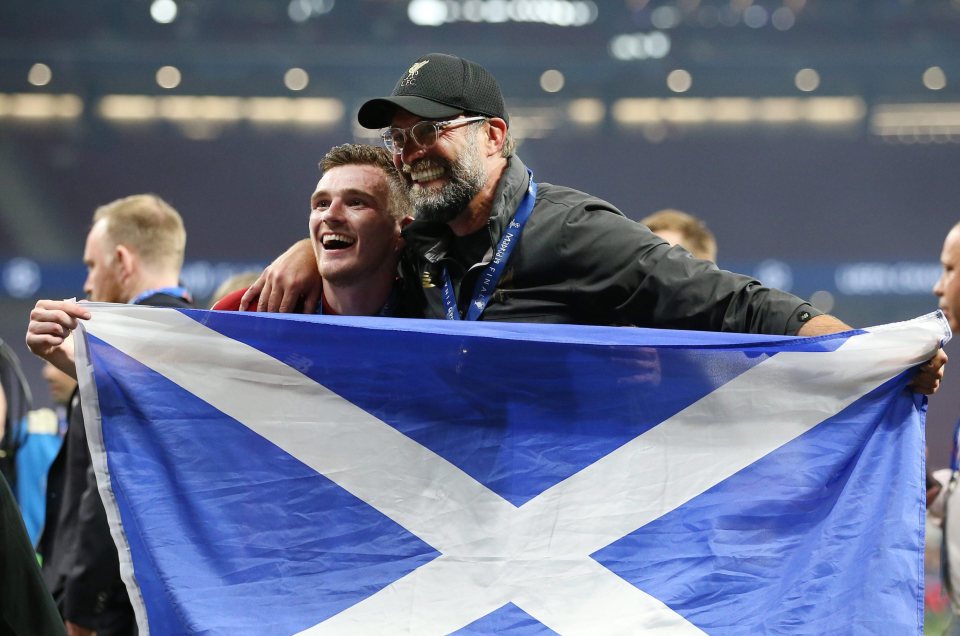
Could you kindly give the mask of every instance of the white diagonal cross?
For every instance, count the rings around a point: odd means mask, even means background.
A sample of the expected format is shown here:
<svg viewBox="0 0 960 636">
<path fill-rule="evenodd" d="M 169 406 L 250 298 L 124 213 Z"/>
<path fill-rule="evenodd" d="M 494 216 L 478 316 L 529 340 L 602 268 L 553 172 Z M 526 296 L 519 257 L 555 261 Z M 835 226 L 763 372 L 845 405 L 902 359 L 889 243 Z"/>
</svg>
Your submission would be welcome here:
<svg viewBox="0 0 960 636">
<path fill-rule="evenodd" d="M 225 337 L 172 310 L 127 307 L 95 312 L 87 330 L 128 354 L 260 434 L 390 518 L 439 551 L 442 555 L 337 615 L 309 629 L 304 634 L 379 633 L 405 631 L 416 634 L 449 633 L 511 602 L 558 633 L 703 633 L 676 612 L 591 559 L 589 555 L 677 507 L 822 422 L 902 370 L 929 357 L 944 334 L 939 321 L 891 326 L 849 339 L 838 351 L 827 353 L 782 353 L 767 359 L 684 410 L 517 508 L 436 454 L 288 366 L 248 346 Z M 219 368 L 217 376 L 189 371 L 196 364 L 200 369 Z M 287 397 L 277 402 L 277 386 L 282 386 Z M 163 323 L 146 331 L 143 320 Z M 748 413 L 742 409 L 745 395 L 752 406 Z"/>
</svg>

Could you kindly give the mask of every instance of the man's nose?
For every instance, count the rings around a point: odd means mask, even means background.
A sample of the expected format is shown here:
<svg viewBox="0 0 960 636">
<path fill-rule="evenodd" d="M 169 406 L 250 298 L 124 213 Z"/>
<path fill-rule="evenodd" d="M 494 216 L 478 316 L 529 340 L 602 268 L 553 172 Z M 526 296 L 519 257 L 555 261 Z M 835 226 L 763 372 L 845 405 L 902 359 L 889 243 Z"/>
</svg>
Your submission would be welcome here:
<svg viewBox="0 0 960 636">
<path fill-rule="evenodd" d="M 342 222 L 344 218 L 344 207 L 343 202 L 339 199 L 334 199 L 326 209 L 321 213 L 321 223 L 328 224 L 336 224 Z"/>
<path fill-rule="evenodd" d="M 426 150 L 426 148 L 422 147 L 414 142 L 412 139 L 408 139 L 404 145 L 400 155 L 402 163 L 409 166 L 414 161 L 422 157 Z"/>
</svg>

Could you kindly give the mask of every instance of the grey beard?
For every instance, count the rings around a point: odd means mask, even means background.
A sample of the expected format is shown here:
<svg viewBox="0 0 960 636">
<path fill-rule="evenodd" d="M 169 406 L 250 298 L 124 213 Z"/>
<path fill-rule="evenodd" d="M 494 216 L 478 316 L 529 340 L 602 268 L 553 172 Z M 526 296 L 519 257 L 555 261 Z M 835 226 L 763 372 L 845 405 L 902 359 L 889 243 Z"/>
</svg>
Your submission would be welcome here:
<svg viewBox="0 0 960 636">
<path fill-rule="evenodd" d="M 461 158 L 449 165 L 449 174 L 447 182 L 438 190 L 414 189 L 411 194 L 417 218 L 422 220 L 448 223 L 453 220 L 465 210 L 470 202 L 482 190 L 486 176 L 478 150 L 472 147 Z"/>
</svg>

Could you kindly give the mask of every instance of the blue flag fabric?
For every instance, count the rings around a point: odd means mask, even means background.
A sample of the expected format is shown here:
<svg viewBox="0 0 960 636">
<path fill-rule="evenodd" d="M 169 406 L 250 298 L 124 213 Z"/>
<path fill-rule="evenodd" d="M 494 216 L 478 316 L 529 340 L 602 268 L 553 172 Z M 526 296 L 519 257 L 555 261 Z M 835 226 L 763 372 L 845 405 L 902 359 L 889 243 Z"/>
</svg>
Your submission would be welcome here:
<svg viewBox="0 0 960 636">
<path fill-rule="evenodd" d="M 922 634 L 923 423 L 925 400 L 906 389 L 911 367 L 927 359 L 950 334 L 942 315 L 815 339 L 616 328 L 227 313 L 94 304 L 78 345 L 78 368 L 91 448 L 127 583 L 143 634 L 584 633 L 742 634 L 747 633 Z"/>
</svg>

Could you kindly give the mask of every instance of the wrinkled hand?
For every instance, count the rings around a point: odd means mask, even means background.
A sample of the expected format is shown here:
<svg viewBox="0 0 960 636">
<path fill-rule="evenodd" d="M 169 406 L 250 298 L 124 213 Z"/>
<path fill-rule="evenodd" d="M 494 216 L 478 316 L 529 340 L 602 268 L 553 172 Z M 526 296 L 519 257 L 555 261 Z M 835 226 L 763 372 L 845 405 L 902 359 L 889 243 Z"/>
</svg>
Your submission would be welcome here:
<svg viewBox="0 0 960 636">
<path fill-rule="evenodd" d="M 64 354 L 64 343 L 78 324 L 79 319 L 89 319 L 92 314 L 80 304 L 70 301 L 39 300 L 31 312 L 26 335 L 26 344 L 32 353 L 40 357 L 48 360 L 59 366 L 53 358 Z"/>
<path fill-rule="evenodd" d="M 909 386 L 915 391 L 922 394 L 931 395 L 937 392 L 944 374 L 945 365 L 948 359 L 947 354 L 940 348 L 931 359 L 922 365 L 918 367 L 916 374 L 911 382 Z"/>
<path fill-rule="evenodd" d="M 304 313 L 314 313 L 321 296 L 322 285 L 313 248 L 309 240 L 305 239 L 295 244 L 270 264 L 241 298 L 240 311 L 247 311 L 259 295 L 256 311 L 288 313 L 297 311 L 301 306 Z"/>
</svg>

